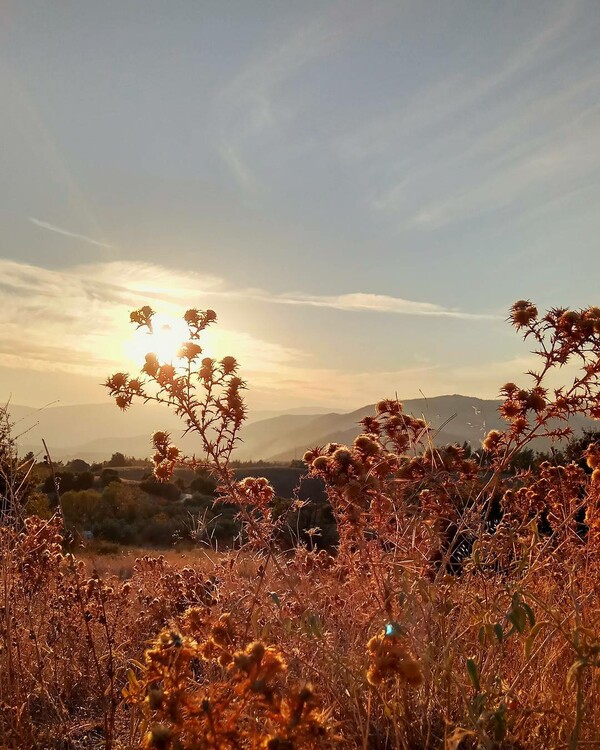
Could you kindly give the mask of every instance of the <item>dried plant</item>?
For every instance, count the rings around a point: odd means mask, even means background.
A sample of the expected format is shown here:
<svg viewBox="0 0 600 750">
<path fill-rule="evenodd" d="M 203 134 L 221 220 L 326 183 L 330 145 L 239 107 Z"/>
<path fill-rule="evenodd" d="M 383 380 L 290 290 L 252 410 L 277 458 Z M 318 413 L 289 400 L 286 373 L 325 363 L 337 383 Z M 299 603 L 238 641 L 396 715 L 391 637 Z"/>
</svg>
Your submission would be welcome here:
<svg viewBox="0 0 600 750">
<path fill-rule="evenodd" d="M 500 409 L 507 428 L 487 434 L 482 453 L 470 455 L 458 446 L 435 447 L 435 430 L 422 418 L 408 415 L 396 399 L 381 400 L 353 444 L 316 447 L 304 456 L 309 474 L 323 482 L 337 526 L 339 544 L 323 551 L 300 545 L 283 551 L 277 541 L 287 516 L 274 512 L 274 490 L 265 478 L 236 479 L 230 463 L 245 416 L 244 385 L 232 356 L 217 361 L 202 355 L 202 332 L 217 320 L 213 311 L 187 311 L 188 336 L 175 363 L 162 363 L 150 352 L 139 375 L 116 373 L 105 384 L 121 409 L 137 399 L 162 403 L 182 417 L 183 429 L 198 438 L 198 453 L 186 457 L 164 431 L 153 435 L 155 477 L 166 481 L 178 467 L 202 468 L 218 479 L 218 501 L 237 505 L 242 526 L 241 546 L 193 564 L 148 554 L 136 561 L 126 581 L 98 573 L 95 565 L 64 553 L 61 512 L 49 520 L 30 518 L 2 529 L 0 607 L 0 746 L 14 748 L 154 747 L 169 750 L 200 748 L 306 748 L 321 747 L 431 749 L 587 748 L 600 744 L 600 444 L 591 442 L 573 464 L 545 461 L 525 471 L 511 471 L 512 459 L 538 436 L 557 441 L 569 439 L 573 415 L 600 417 L 600 309 L 552 310 L 541 316 L 530 301 L 519 301 L 510 310 L 511 323 L 535 348 L 540 366 L 527 374 L 527 385 L 504 384 Z M 132 323 L 151 332 L 154 312 L 147 306 L 131 314 Z M 548 381 L 566 365 L 577 370 L 570 385 L 551 388 Z"/>
</svg>

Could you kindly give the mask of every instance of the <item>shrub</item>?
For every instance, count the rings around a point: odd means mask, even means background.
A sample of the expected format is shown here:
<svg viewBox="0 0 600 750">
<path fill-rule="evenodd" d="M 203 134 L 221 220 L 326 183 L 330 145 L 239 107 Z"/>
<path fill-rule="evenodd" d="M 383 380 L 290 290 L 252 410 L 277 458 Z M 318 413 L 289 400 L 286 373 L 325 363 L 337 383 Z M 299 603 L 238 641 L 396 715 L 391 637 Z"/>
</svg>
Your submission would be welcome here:
<svg viewBox="0 0 600 750">
<path fill-rule="evenodd" d="M 162 498 L 173 502 L 179 500 L 181 495 L 181 491 L 179 487 L 173 483 L 169 482 L 162 482 L 154 480 L 147 480 L 142 482 L 141 482 L 139 486 L 142 491 L 153 496 Z"/>
<path fill-rule="evenodd" d="M 110 484 L 116 482 L 116 483 L 121 482 L 121 479 L 118 472 L 114 469 L 107 468 L 102 470 L 100 477 L 100 480 L 102 487 L 106 487 Z"/>
</svg>

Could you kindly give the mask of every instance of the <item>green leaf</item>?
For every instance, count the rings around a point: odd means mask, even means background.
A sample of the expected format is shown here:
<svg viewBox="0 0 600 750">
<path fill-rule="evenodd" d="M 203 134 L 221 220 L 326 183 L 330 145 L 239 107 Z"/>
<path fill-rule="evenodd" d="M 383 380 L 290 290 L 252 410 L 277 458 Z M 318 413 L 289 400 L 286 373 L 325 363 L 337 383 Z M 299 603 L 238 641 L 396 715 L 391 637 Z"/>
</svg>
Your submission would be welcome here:
<svg viewBox="0 0 600 750">
<path fill-rule="evenodd" d="M 279 597 L 277 593 L 272 591 L 269 595 L 277 606 L 277 607 L 281 608 L 281 602 Z"/>
<path fill-rule="evenodd" d="M 516 605 L 508 614 L 507 618 L 519 633 L 523 633 L 526 627 L 527 623 L 527 615 L 524 609 L 520 605 Z"/>
<path fill-rule="evenodd" d="M 492 728 L 495 740 L 499 742 L 503 740 L 506 736 L 507 729 L 506 714 L 506 706 L 502 703 L 499 708 L 492 714 L 491 721 Z"/>
<path fill-rule="evenodd" d="M 285 617 L 282 622 L 283 627 L 286 632 L 286 633 L 290 633 L 292 631 L 293 627 L 293 623 L 290 617 Z"/>
<path fill-rule="evenodd" d="M 486 631 L 486 627 L 482 625 L 479 629 L 478 634 L 478 640 L 481 645 L 483 645 L 485 640 Z"/>
<path fill-rule="evenodd" d="M 532 627 L 529 635 L 525 641 L 524 650 L 525 656 L 528 660 L 530 657 L 534 642 L 544 623 L 538 623 Z"/>
<path fill-rule="evenodd" d="M 258 609 L 255 609 L 252 613 L 250 620 L 251 620 L 251 624 L 253 633 L 255 638 L 259 638 L 259 623 L 260 613 Z"/>
<path fill-rule="evenodd" d="M 532 628 L 535 626 L 536 620 L 534 613 L 531 608 L 526 602 L 521 602 L 521 606 L 525 611 L 531 627 Z"/>
<path fill-rule="evenodd" d="M 496 624 L 495 626 L 494 624 L 494 632 L 497 639 L 500 644 L 503 641 L 504 635 L 503 629 L 501 625 L 500 624 Z"/>
<path fill-rule="evenodd" d="M 466 660 L 466 666 L 468 675 L 474 689 L 479 692 L 480 690 L 480 681 L 478 669 L 477 665 L 474 659 L 470 658 Z"/>
<path fill-rule="evenodd" d="M 484 710 L 485 706 L 486 696 L 482 693 L 478 693 L 473 699 L 471 705 L 471 709 L 475 717 L 480 717 Z"/>
</svg>

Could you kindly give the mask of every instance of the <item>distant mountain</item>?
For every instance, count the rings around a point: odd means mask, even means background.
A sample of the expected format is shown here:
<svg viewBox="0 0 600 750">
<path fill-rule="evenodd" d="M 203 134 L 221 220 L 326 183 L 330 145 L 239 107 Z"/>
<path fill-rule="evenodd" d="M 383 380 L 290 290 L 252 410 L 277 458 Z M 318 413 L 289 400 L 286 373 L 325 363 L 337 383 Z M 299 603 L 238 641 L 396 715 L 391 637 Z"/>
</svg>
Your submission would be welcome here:
<svg viewBox="0 0 600 750">
<path fill-rule="evenodd" d="M 242 430 L 243 443 L 238 450 L 237 457 L 241 459 L 261 458 L 276 461 L 284 461 L 301 458 L 305 451 L 317 445 L 324 445 L 329 442 L 350 443 L 360 432 L 359 420 L 374 413 L 375 405 L 369 405 L 350 413 L 319 415 L 312 417 L 282 417 L 255 423 Z M 505 425 L 498 412 L 500 401 L 486 400 L 458 395 L 422 399 L 407 400 L 403 402 L 404 410 L 413 416 L 424 417 L 434 428 L 434 441 L 438 444 L 469 442 L 473 447 L 479 447 L 484 436 L 491 429 L 502 429 Z M 594 429 L 597 423 L 576 416 L 571 423 L 576 432 L 585 428 Z M 548 449 L 549 441 L 540 439 L 535 442 L 536 450 Z"/>
<path fill-rule="evenodd" d="M 10 418 L 15 424 L 13 429 L 22 453 L 31 450 L 36 453 L 42 450 L 42 438 L 46 441 L 51 455 L 57 459 L 69 459 L 86 452 L 87 461 L 108 458 L 114 451 L 133 452 L 122 450 L 125 446 L 135 448 L 133 455 L 144 456 L 151 454 L 150 436 L 157 429 L 164 429 L 175 432 L 181 430 L 179 420 L 166 409 L 151 404 L 134 406 L 125 414 L 112 403 L 96 404 L 65 406 L 50 406 L 40 409 L 9 405 Z"/>
<path fill-rule="evenodd" d="M 117 451 L 140 458 L 146 457 L 152 454 L 151 434 L 158 429 L 169 431 L 177 444 L 191 453 L 198 450 L 197 440 L 192 436 L 181 437 L 183 430 L 182 422 L 165 408 L 151 403 L 145 405 L 135 404 L 124 414 L 108 399 L 106 403 L 65 406 L 52 405 L 39 409 L 25 406 L 9 404 L 9 411 L 21 453 L 32 451 L 37 454 L 43 450 L 42 439 L 44 439 L 52 456 L 57 460 L 67 460 L 78 457 L 91 461 L 105 460 Z M 275 411 L 251 411 L 248 416 L 247 429 L 257 420 L 276 419 L 283 413 Z M 310 407 L 300 407 L 290 411 L 290 415 L 303 415 Z M 318 408 L 309 415 L 313 417 L 321 412 Z"/>
<path fill-rule="evenodd" d="M 182 423 L 166 409 L 153 404 L 135 405 L 124 414 L 111 403 L 73 406 L 51 406 L 41 410 L 18 406 L 9 406 L 21 452 L 41 452 L 43 437 L 53 457 L 59 461 L 78 457 L 91 461 L 105 460 L 117 451 L 140 458 L 152 455 L 151 436 L 157 428 L 171 432 L 174 442 L 189 452 L 198 451 L 198 443 L 193 435 L 181 439 Z M 363 417 L 374 413 L 374 404 L 348 413 L 303 413 L 305 409 L 248 422 L 241 431 L 242 440 L 233 457 L 240 460 L 287 461 L 300 458 L 310 448 L 330 442 L 350 443 L 360 431 L 359 422 Z M 467 442 L 477 448 L 488 430 L 504 427 L 497 410 L 500 402 L 456 395 L 403 401 L 405 411 L 415 416 L 422 416 L 435 428 L 435 443 Z M 571 424 L 576 431 L 597 428 L 597 423 L 576 416 Z M 541 440 L 534 446 L 540 450 L 548 447 L 548 443 Z"/>
<path fill-rule="evenodd" d="M 252 409 L 248 409 L 247 424 L 286 415 L 306 415 L 313 416 L 331 413 L 333 410 L 329 408 L 314 406 L 306 406 L 283 410 L 266 410 L 256 411 Z"/>
</svg>

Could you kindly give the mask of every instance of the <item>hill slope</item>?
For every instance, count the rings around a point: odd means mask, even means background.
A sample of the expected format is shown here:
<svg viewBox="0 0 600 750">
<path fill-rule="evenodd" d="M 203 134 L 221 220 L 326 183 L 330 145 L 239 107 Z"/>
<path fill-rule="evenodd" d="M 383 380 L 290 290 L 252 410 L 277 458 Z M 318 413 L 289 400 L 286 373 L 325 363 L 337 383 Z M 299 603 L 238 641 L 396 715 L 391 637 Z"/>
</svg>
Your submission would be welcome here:
<svg viewBox="0 0 600 750">
<path fill-rule="evenodd" d="M 281 418 L 277 424 L 277 452 L 269 452 L 274 443 L 269 439 L 272 419 L 255 423 L 242 433 L 244 441 L 238 451 L 238 458 L 263 458 L 275 461 L 284 461 L 300 458 L 308 448 L 332 442 L 346 444 L 352 441 L 360 431 L 359 420 L 375 412 L 374 404 L 346 414 L 331 414 L 318 416 L 302 422 L 291 421 Z M 452 395 L 423 399 L 405 400 L 403 404 L 406 412 L 418 417 L 422 416 L 431 424 L 435 431 L 434 441 L 438 444 L 469 442 L 475 448 L 479 447 L 484 436 L 491 429 L 502 429 L 505 425 L 497 411 L 500 401 L 486 400 L 458 395 Z M 572 422 L 574 429 L 579 432 L 585 428 L 593 429 L 596 423 L 576 416 Z M 543 450 L 548 448 L 550 442 L 539 439 L 535 444 L 536 449 Z"/>
<path fill-rule="evenodd" d="M 188 452 L 198 451 L 198 444 L 192 435 L 181 439 L 182 423 L 166 409 L 151 404 L 134 406 L 124 414 L 111 403 L 75 406 L 53 406 L 40 410 L 10 405 L 11 416 L 17 423 L 15 430 L 22 453 L 32 449 L 37 454 L 42 448 L 41 439 L 45 439 L 54 458 L 66 460 L 77 457 L 90 461 L 106 460 L 116 451 L 142 458 L 152 453 L 150 438 L 155 429 L 169 430 L 177 444 Z M 364 417 L 374 413 L 374 405 L 368 405 L 348 413 L 305 414 L 301 413 L 283 414 L 247 423 L 241 431 L 242 441 L 233 456 L 239 460 L 254 460 L 287 461 L 300 458 L 309 448 L 331 442 L 350 443 L 360 431 L 358 422 Z M 466 441 L 478 448 L 487 431 L 504 426 L 497 411 L 499 402 L 457 395 L 403 401 L 406 412 L 424 418 L 437 430 L 435 441 L 439 444 Z M 597 423 L 577 417 L 571 422 L 576 431 L 597 428 Z M 538 441 L 535 448 L 546 449 L 548 442 Z"/>
</svg>

